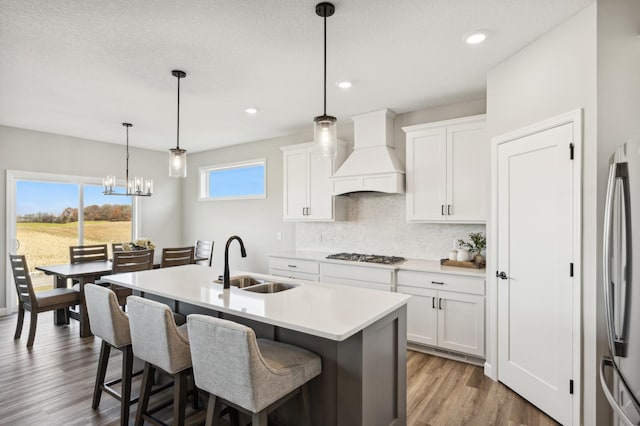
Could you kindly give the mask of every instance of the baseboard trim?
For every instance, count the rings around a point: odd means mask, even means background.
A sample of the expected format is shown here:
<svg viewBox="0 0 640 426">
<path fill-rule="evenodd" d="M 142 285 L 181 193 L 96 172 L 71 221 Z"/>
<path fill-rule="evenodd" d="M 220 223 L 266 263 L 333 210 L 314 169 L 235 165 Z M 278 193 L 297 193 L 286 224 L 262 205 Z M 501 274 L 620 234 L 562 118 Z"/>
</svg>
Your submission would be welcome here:
<svg viewBox="0 0 640 426">
<path fill-rule="evenodd" d="M 7 309 L 5 308 L 0 308 L 0 316 L 4 316 L 8 315 L 7 313 Z"/>
<path fill-rule="evenodd" d="M 484 366 L 486 360 L 474 356 L 437 348 L 431 346 L 427 346 L 408 342 L 407 345 L 407 349 L 427 354 L 441 357 L 479 366 Z"/>
</svg>

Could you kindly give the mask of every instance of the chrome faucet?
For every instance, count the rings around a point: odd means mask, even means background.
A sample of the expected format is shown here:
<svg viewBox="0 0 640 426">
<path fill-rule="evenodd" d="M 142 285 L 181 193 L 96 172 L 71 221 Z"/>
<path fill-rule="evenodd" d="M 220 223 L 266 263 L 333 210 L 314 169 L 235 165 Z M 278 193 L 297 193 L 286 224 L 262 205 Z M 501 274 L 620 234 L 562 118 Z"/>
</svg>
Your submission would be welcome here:
<svg viewBox="0 0 640 426">
<path fill-rule="evenodd" d="M 229 251 L 229 246 L 233 240 L 237 240 L 240 244 L 241 254 L 242 257 L 246 257 L 246 253 L 244 245 L 242 239 L 238 236 L 231 236 L 226 243 L 224 259 L 224 268 L 223 285 L 223 289 L 229 289 L 230 287 L 229 261 L 228 257 Z"/>
</svg>

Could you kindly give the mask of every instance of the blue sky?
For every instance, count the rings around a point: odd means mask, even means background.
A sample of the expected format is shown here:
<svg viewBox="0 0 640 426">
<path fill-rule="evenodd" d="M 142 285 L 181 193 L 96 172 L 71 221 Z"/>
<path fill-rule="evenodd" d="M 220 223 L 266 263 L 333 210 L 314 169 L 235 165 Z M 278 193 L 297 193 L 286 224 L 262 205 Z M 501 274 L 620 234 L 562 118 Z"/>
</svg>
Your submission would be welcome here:
<svg viewBox="0 0 640 426">
<path fill-rule="evenodd" d="M 22 215 L 40 212 L 59 214 L 67 207 L 78 208 L 78 198 L 79 184 L 73 184 L 41 182 L 17 180 L 16 207 L 17 215 Z M 85 206 L 96 204 L 98 205 L 107 204 L 130 204 L 131 200 L 127 197 L 120 197 L 106 196 L 102 194 L 102 186 L 96 185 L 84 185 L 84 202 Z"/>
<path fill-rule="evenodd" d="M 255 165 L 252 166 L 215 170 L 209 174 L 210 197 L 219 197 L 245 195 L 256 195 L 264 193 L 264 174 L 265 172 L 264 165 Z"/>
</svg>

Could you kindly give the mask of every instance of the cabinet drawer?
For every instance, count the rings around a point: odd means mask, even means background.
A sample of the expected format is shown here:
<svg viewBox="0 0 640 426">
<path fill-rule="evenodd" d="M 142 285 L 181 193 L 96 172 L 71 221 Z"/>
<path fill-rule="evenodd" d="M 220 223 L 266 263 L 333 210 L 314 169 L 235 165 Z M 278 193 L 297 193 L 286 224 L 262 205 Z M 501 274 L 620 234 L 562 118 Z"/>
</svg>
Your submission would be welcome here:
<svg viewBox="0 0 640 426">
<path fill-rule="evenodd" d="M 485 280 L 481 277 L 473 277 L 449 274 L 430 273 L 400 270 L 397 276 L 398 285 L 427 288 L 431 289 L 473 294 L 481 295 L 485 295 Z"/>
<path fill-rule="evenodd" d="M 315 274 L 311 274 L 302 272 L 275 269 L 271 269 L 270 272 L 271 275 L 284 277 L 297 279 L 301 279 L 311 281 L 319 281 L 319 275 Z"/>
<path fill-rule="evenodd" d="M 310 260 L 306 260 L 286 258 L 270 258 L 269 264 L 271 269 L 277 269 L 287 271 L 294 271 L 304 273 L 315 274 L 319 274 L 319 262 L 314 261 Z"/>
<path fill-rule="evenodd" d="M 393 270 L 373 267 L 345 265 L 344 264 L 322 263 L 321 266 L 321 274 L 323 281 L 327 276 L 327 281 L 331 281 L 331 277 L 348 279 L 349 280 L 354 280 L 392 285 L 393 283 Z"/>
</svg>

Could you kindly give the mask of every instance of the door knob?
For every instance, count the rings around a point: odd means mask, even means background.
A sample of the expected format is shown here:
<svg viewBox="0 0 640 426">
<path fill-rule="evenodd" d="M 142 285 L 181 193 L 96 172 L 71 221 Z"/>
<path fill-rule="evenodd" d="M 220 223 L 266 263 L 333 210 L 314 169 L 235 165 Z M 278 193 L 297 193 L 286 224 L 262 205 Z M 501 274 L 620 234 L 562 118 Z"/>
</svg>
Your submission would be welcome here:
<svg viewBox="0 0 640 426">
<path fill-rule="evenodd" d="M 496 271 L 496 277 L 501 278 L 499 279 L 506 280 L 508 278 L 505 272 L 503 271 L 499 271 L 501 272 Z"/>
</svg>

